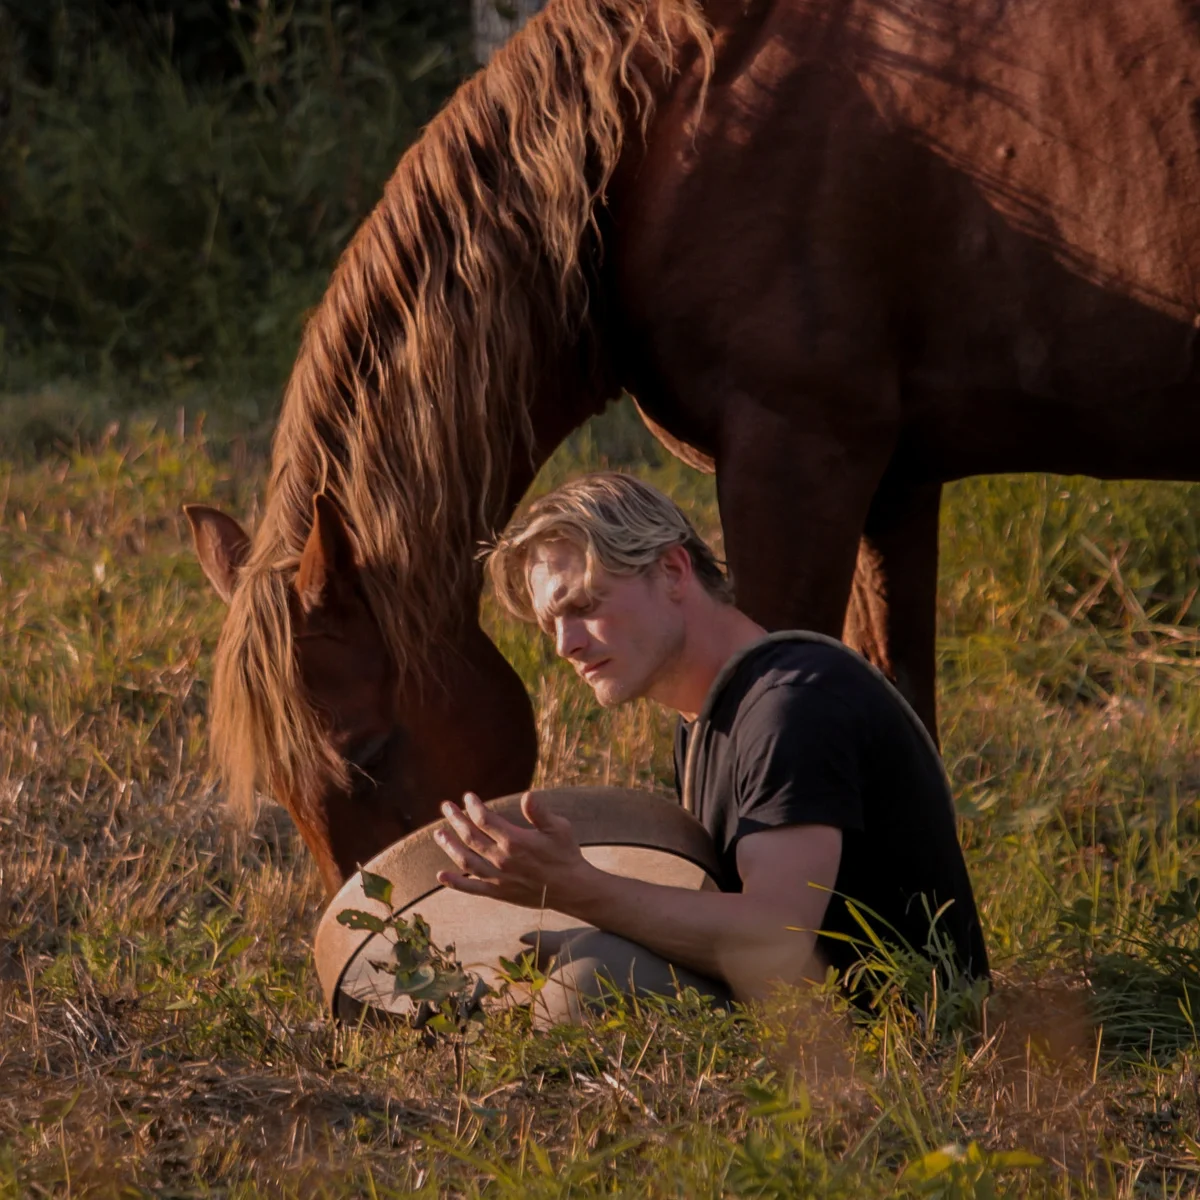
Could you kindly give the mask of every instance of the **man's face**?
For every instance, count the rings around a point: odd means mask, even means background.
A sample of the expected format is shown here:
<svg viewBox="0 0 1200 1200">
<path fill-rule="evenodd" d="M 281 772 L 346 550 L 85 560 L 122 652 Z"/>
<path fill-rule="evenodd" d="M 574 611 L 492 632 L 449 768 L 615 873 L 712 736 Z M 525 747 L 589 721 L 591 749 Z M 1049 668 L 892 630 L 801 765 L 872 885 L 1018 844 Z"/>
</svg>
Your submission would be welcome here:
<svg viewBox="0 0 1200 1200">
<path fill-rule="evenodd" d="M 528 579 L 534 612 L 541 628 L 554 639 L 557 653 L 572 663 L 578 673 L 592 688 L 599 702 L 607 708 L 649 694 L 657 681 L 670 671 L 684 647 L 684 620 L 667 574 L 659 566 L 640 576 L 613 575 L 597 567 L 590 591 L 585 588 L 586 559 L 582 551 L 567 541 L 553 541 L 536 547 L 531 557 Z"/>
</svg>

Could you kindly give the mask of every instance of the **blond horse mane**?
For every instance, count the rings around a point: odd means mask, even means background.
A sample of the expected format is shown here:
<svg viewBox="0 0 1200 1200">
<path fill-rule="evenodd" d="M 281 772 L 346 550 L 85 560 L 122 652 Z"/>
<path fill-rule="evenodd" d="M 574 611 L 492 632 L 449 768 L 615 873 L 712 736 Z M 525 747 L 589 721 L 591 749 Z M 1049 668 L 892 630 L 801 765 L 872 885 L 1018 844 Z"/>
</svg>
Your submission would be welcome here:
<svg viewBox="0 0 1200 1200">
<path fill-rule="evenodd" d="M 312 520 L 313 496 L 322 489 L 335 500 L 356 538 L 368 600 L 403 679 L 420 676 L 424 651 L 479 585 L 474 553 L 505 490 L 513 454 L 532 450 L 528 407 L 547 349 L 564 347 L 586 331 L 587 284 L 583 252 L 597 235 L 594 210 L 616 166 L 629 122 L 644 129 L 659 88 L 677 72 L 680 46 L 696 46 L 707 78 L 713 61 L 709 33 L 696 0 L 555 0 L 461 88 L 402 159 L 376 208 L 354 236 L 306 328 L 276 430 L 266 507 L 231 603 L 216 655 L 212 718 L 214 752 L 232 800 L 247 811 L 259 786 L 301 809 L 329 781 L 346 782 L 346 767 L 329 744 L 297 676 L 289 606 L 291 585 Z"/>
</svg>

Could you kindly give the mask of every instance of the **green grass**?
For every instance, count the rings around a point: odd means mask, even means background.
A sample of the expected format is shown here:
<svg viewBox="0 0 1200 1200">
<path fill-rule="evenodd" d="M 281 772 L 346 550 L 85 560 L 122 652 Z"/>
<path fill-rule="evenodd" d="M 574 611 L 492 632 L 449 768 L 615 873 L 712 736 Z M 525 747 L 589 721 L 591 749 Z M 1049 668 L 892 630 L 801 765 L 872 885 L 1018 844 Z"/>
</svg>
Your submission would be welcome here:
<svg viewBox="0 0 1200 1200">
<path fill-rule="evenodd" d="M 0 1195 L 332 1196 L 1183 1196 L 1200 1192 L 1200 1056 L 1193 1016 L 1200 999 L 1200 935 L 1196 918 L 1200 769 L 1196 641 L 1196 488 L 1037 478 L 967 481 L 947 493 L 939 619 L 942 734 L 998 982 L 980 1033 L 961 1020 L 962 996 L 941 996 L 918 1016 L 889 1001 L 876 1021 L 851 1023 L 833 997 L 784 997 L 762 1013 L 714 1014 L 691 1002 L 614 1007 L 586 1028 L 533 1036 L 522 1013 L 493 1019 L 474 1044 L 427 1047 L 411 1031 L 337 1029 L 324 1019 L 309 951 L 322 893 L 306 853 L 277 809 L 265 808 L 252 831 L 237 826 L 205 773 L 205 683 L 222 612 L 194 565 L 178 505 L 201 498 L 249 515 L 263 477 L 258 445 L 213 448 L 186 418 L 184 430 L 123 425 L 72 447 L 61 435 L 0 463 Z M 489 626 L 536 696 L 546 780 L 670 785 L 670 720 L 646 705 L 602 713 L 541 640 L 487 612 Z M 716 536 L 712 484 L 657 454 L 621 410 L 574 438 L 542 480 L 634 455 Z"/>
</svg>

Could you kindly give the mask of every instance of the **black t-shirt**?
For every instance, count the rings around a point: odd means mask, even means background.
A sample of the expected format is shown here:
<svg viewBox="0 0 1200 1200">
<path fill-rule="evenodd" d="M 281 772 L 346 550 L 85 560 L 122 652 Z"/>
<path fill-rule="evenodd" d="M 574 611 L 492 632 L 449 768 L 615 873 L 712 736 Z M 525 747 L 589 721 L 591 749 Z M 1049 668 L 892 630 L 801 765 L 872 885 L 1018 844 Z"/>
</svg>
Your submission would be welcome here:
<svg viewBox="0 0 1200 1200">
<path fill-rule="evenodd" d="M 974 978 L 988 975 L 987 955 L 940 761 L 889 689 L 861 659 L 841 648 L 799 641 L 766 642 L 748 653 L 717 697 L 694 762 L 693 799 L 696 814 L 715 841 L 723 891 L 741 891 L 735 855 L 739 838 L 757 831 L 798 824 L 830 825 L 843 830 L 841 865 L 821 929 L 862 940 L 865 934 L 846 907 L 846 897 L 878 915 L 895 933 L 868 917 L 885 942 L 899 937 L 916 951 L 925 951 L 930 940 L 931 914 L 948 905 L 933 927 L 942 940 L 949 934 L 959 970 Z M 855 945 L 822 935 L 818 943 L 840 974 L 858 959 Z M 682 779 L 691 726 L 681 721 L 676 741 L 677 788 Z"/>
</svg>

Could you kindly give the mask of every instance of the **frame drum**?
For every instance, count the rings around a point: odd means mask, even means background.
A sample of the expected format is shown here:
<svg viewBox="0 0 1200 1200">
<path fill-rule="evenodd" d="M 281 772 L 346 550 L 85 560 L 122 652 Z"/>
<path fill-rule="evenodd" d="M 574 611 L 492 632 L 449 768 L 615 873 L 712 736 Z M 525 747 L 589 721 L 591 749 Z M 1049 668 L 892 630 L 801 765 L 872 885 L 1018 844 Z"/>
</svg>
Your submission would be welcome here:
<svg viewBox="0 0 1200 1200">
<path fill-rule="evenodd" d="M 420 914 L 429 925 L 433 942 L 440 946 L 452 945 L 462 967 L 494 988 L 501 979 L 500 956 L 513 960 L 531 948 L 520 940 L 522 935 L 588 929 L 585 923 L 554 910 L 526 908 L 441 887 L 436 880 L 437 871 L 455 867 L 432 838 L 447 822 L 440 820 L 398 841 L 364 865 L 363 869 L 392 881 L 391 907 L 365 896 L 360 872 L 346 882 L 325 910 L 316 933 L 315 962 L 325 998 L 335 1016 L 354 1020 L 367 1008 L 405 1014 L 415 1007 L 407 995 L 394 995 L 393 977 L 372 967 L 370 961 L 390 961 L 392 943 L 385 935 L 350 929 L 337 921 L 337 913 L 356 908 L 383 917 Z M 609 787 L 539 789 L 538 796 L 551 811 L 570 820 L 585 857 L 597 867 L 620 876 L 689 889 L 716 889 L 717 862 L 711 839 L 699 822 L 674 802 L 649 793 Z M 520 827 L 529 827 L 521 813 L 519 794 L 491 801 L 487 806 Z"/>
</svg>

